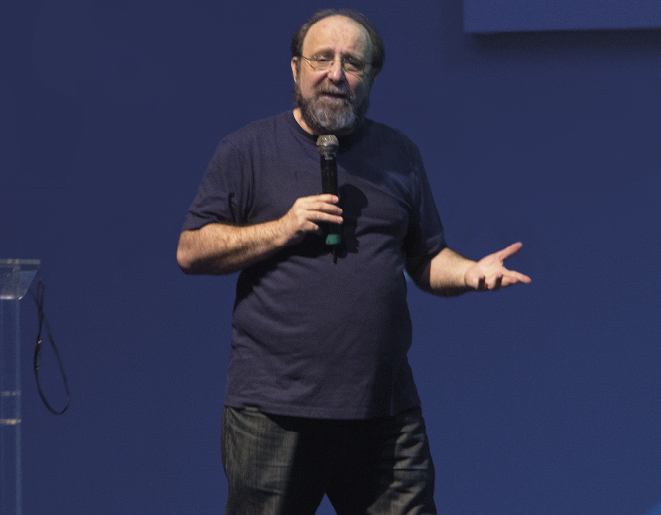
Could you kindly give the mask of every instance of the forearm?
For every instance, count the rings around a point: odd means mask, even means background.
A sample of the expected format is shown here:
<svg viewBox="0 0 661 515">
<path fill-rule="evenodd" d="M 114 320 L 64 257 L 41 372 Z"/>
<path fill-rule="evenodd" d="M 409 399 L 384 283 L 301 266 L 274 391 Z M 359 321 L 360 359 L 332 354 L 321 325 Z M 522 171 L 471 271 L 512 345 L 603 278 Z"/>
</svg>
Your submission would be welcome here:
<svg viewBox="0 0 661 515">
<path fill-rule="evenodd" d="M 454 296 L 464 293 L 473 289 L 466 284 L 465 277 L 466 272 L 470 267 L 474 266 L 476 262 L 467 258 L 447 247 L 446 247 L 427 264 L 419 278 L 416 282 L 420 288 L 430 293 L 441 296 Z"/>
<path fill-rule="evenodd" d="M 301 242 L 307 233 L 321 234 L 320 223 L 342 224 L 341 210 L 337 205 L 339 200 L 337 196 L 328 194 L 298 198 L 284 216 L 276 220 L 248 226 L 237 226 L 215 223 L 209 224 L 197 230 L 183 231 L 180 237 L 177 253 L 178 264 L 186 274 L 227 274 L 232 273 L 269 257 L 285 246 L 294 245 Z"/>
<path fill-rule="evenodd" d="M 235 226 L 216 223 L 209 224 L 197 230 L 188 230 L 181 233 L 177 250 L 177 261 L 181 269 L 188 274 L 214 274 L 218 275 L 229 274 L 267 258 L 284 246 L 286 242 L 279 227 L 278 220 L 249 226 Z"/>
</svg>

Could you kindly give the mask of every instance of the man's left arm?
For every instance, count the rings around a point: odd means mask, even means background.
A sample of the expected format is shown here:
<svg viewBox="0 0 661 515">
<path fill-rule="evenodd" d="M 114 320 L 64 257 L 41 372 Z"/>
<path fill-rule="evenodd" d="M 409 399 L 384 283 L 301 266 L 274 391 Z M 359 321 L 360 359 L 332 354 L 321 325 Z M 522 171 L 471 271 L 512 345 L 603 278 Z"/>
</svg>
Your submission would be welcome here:
<svg viewBox="0 0 661 515">
<path fill-rule="evenodd" d="M 510 257 L 517 253 L 522 246 L 522 243 L 515 243 L 497 252 L 487 255 L 477 262 L 467 258 L 447 247 L 442 250 L 428 262 L 414 280 L 420 288 L 436 295 L 445 296 L 458 295 L 470 291 L 480 291 L 495 290 L 518 283 L 530 284 L 531 280 L 528 276 L 504 267 L 504 262 Z"/>
</svg>

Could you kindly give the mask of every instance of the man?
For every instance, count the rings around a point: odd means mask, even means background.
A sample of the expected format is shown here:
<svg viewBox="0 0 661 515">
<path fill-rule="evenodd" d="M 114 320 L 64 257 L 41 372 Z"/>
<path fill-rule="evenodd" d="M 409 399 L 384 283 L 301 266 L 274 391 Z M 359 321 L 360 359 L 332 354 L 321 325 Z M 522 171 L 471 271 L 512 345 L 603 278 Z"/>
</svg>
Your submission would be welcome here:
<svg viewBox="0 0 661 515">
<path fill-rule="evenodd" d="M 364 16 L 353 11 L 321 11 L 302 27 L 292 41 L 291 67 L 295 84 L 295 110 L 253 123 L 221 141 L 186 218 L 177 251 L 178 264 L 188 274 L 224 274 L 240 271 L 233 320 L 233 334 L 222 430 L 223 463 L 229 483 L 227 514 L 313 514 L 325 493 L 339 514 L 436 514 L 433 499 L 434 471 L 416 389 L 406 355 L 412 340 L 406 298 L 405 269 L 419 288 L 438 295 L 453 295 L 472 290 L 493 290 L 519 282 L 530 283 L 528 276 L 503 268 L 503 262 L 521 248 L 516 243 L 475 263 L 448 248 L 417 148 L 401 133 L 365 118 L 370 90 L 385 58 L 381 38 Z M 339 195 L 321 194 L 317 135 L 336 134 L 340 140 L 337 158 Z M 335 251 L 323 240 L 327 223 L 341 226 L 341 243 Z"/>
</svg>

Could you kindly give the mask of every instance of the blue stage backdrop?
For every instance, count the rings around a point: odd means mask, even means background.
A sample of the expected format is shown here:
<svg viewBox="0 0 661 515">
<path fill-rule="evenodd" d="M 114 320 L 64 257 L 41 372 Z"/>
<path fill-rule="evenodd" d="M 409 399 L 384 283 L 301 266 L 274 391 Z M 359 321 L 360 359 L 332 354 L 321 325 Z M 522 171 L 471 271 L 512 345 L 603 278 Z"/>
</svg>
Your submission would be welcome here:
<svg viewBox="0 0 661 515">
<path fill-rule="evenodd" d="M 456 515 L 643 515 L 657 513 L 661 497 L 661 283 L 660 124 L 661 33 L 657 31 L 558 32 L 473 35 L 464 33 L 462 0 L 401 2 L 357 0 L 353 6 L 364 11 L 381 31 L 386 47 L 386 65 L 374 85 L 369 116 L 403 131 L 419 145 L 451 247 L 476 258 L 520 239 L 525 246 L 509 265 L 532 276 L 532 285 L 450 299 L 433 298 L 411 286 L 408 294 L 415 332 L 410 357 L 421 395 L 437 472 L 436 496 L 440 513 Z M 176 267 L 175 250 L 183 217 L 219 139 L 245 124 L 292 108 L 289 41 L 297 26 L 326 3 L 304 0 L 222 2 L 207 0 L 24 0 L 0 3 L 0 258 L 39 258 L 46 287 L 46 313 L 68 375 L 73 401 L 64 416 L 52 416 L 39 401 L 31 369 L 37 314 L 30 298 L 23 299 L 23 514 L 28 515 L 177 515 L 221 513 L 227 491 L 220 460 L 220 418 L 231 330 L 230 321 L 236 277 L 187 277 Z M 53 353 L 44 350 L 41 372 L 45 390 L 56 407 L 64 402 Z M 318 513 L 333 513 L 325 501 Z"/>
<path fill-rule="evenodd" d="M 469 33 L 492 32 L 577 30 L 632 29 L 648 29 L 661 27 L 661 4 L 656 0 L 464 0 L 464 30 Z"/>
</svg>

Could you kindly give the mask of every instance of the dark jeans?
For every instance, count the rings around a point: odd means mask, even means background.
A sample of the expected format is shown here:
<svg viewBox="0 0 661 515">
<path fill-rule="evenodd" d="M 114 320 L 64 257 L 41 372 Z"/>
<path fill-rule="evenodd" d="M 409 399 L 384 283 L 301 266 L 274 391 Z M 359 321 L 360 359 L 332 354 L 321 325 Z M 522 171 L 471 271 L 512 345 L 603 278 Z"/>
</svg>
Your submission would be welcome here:
<svg viewBox="0 0 661 515">
<path fill-rule="evenodd" d="M 222 439 L 223 463 L 229 486 L 225 515 L 313 515 L 325 493 L 339 515 L 425 515 L 436 514 L 433 498 L 434 471 L 421 410 L 417 409 L 392 417 L 366 420 L 319 420 L 262 414 L 257 408 L 237 409 L 226 407 L 223 414 Z"/>
</svg>

